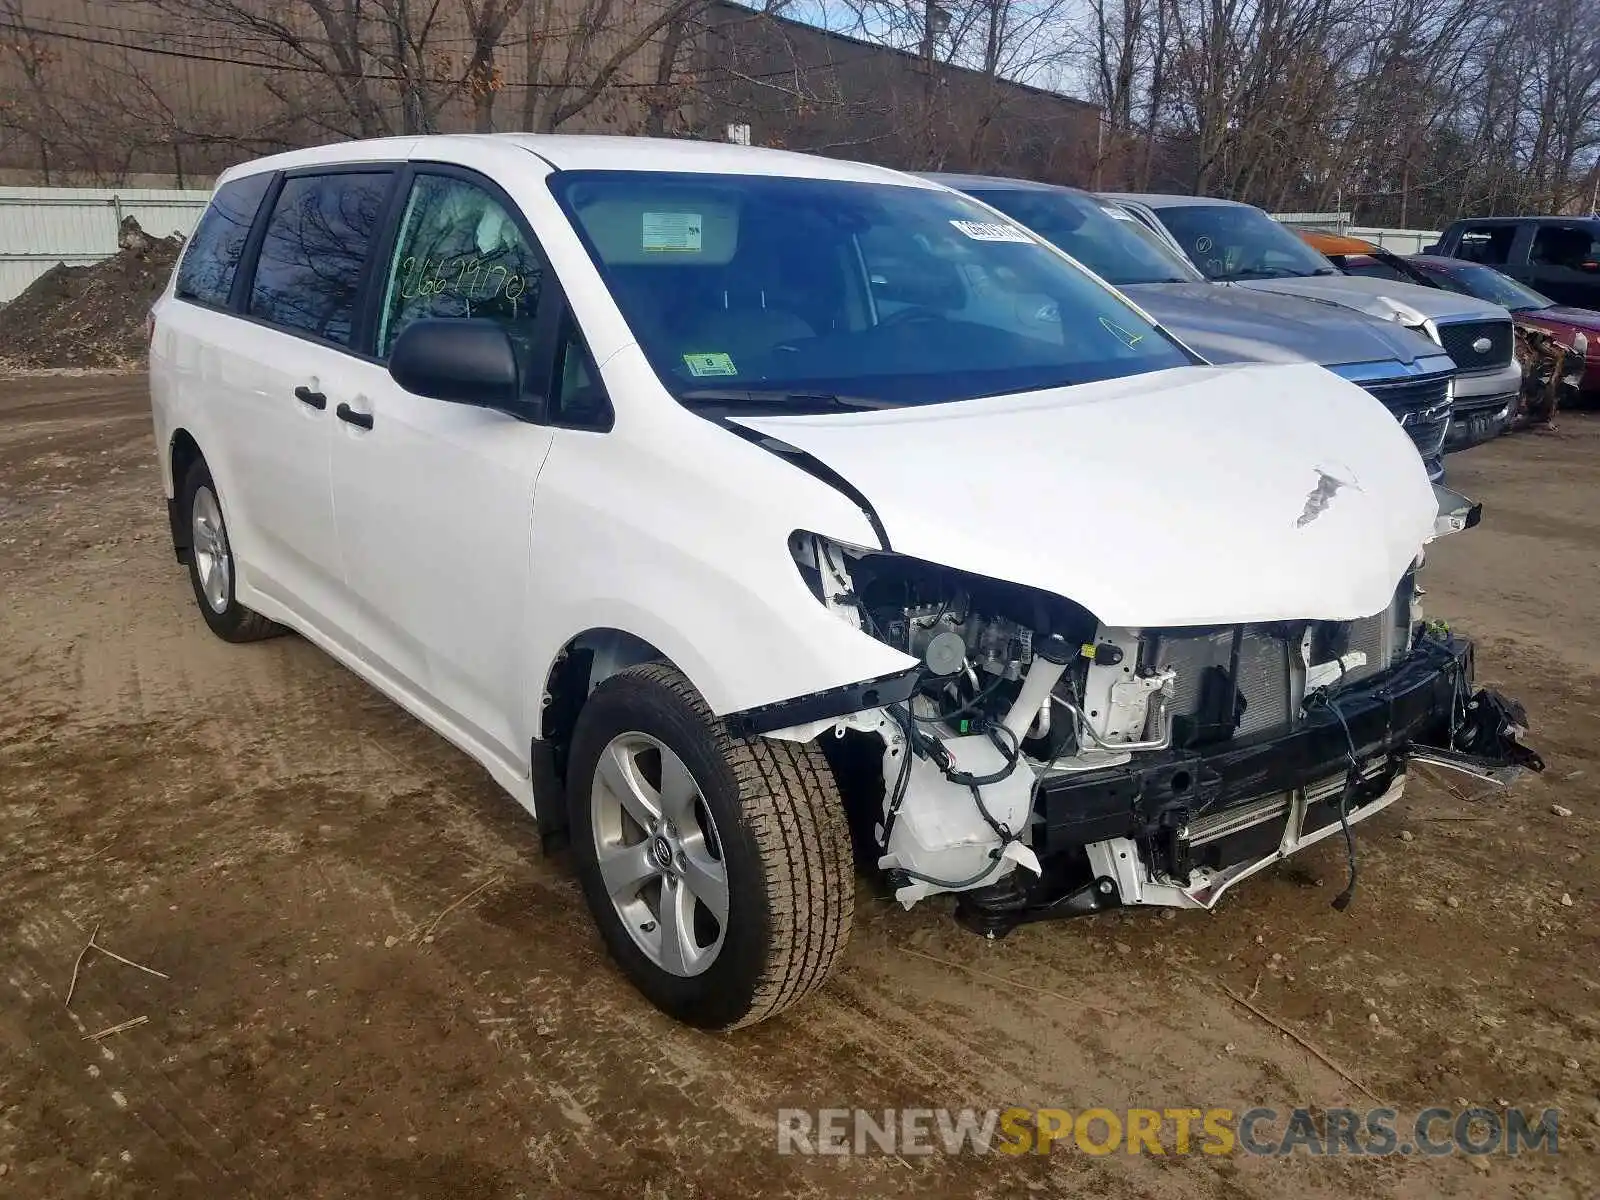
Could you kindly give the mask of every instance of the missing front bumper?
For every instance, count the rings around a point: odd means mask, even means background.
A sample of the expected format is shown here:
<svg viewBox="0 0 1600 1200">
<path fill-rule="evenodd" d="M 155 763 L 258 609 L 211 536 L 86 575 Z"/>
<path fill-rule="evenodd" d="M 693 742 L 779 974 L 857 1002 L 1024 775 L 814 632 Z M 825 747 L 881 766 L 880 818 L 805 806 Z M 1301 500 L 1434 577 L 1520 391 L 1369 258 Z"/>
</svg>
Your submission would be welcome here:
<svg viewBox="0 0 1600 1200">
<path fill-rule="evenodd" d="M 1403 662 L 1382 677 L 1349 688 L 1304 714 L 1292 729 L 1192 750 L 1165 751 L 1115 769 L 1050 776 L 1040 781 L 1035 794 L 1032 843 L 1044 869 L 1039 878 L 1016 872 L 995 886 L 959 894 L 957 914 L 964 924 L 987 934 L 1000 934 L 1025 921 L 1084 914 L 1125 904 L 1210 908 L 1234 885 L 1273 864 L 1384 809 L 1401 795 L 1407 761 L 1422 757 L 1504 783 L 1520 769 L 1542 770 L 1543 763 L 1519 741 L 1526 719 L 1519 706 L 1493 693 L 1472 693 L 1473 653 L 1469 642 L 1429 634 Z"/>
</svg>

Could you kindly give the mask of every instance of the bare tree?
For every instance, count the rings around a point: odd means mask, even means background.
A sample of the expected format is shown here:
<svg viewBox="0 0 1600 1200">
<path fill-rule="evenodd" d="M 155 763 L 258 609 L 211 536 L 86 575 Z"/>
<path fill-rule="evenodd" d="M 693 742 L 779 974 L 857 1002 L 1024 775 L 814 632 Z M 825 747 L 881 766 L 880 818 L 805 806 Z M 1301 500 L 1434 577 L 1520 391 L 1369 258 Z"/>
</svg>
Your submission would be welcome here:
<svg viewBox="0 0 1600 1200">
<path fill-rule="evenodd" d="M 0 121 L 14 136 L 27 139 L 36 147 L 40 172 L 46 185 L 50 184 L 52 168 L 48 130 L 54 126 L 51 97 L 52 67 L 58 59 L 44 39 L 29 29 L 19 0 L 0 0 L 0 18 L 4 18 L 4 26 L 0 30 L 0 54 L 9 60 L 20 79 L 20 86 L 0 90 Z"/>
<path fill-rule="evenodd" d="M 168 160 L 173 174 L 207 173 L 241 156 L 324 138 L 515 127 L 539 132 L 584 127 L 722 137 L 716 119 L 746 120 L 794 148 L 872 158 L 903 167 L 990 170 L 1110 187 L 1192 189 L 1284 208 L 1347 209 L 1372 222 L 1437 225 L 1461 214 L 1592 205 L 1600 172 L 1600 0 L 804 0 L 312 0 L 102 0 L 108 27 L 89 36 L 52 15 L 52 0 L 0 0 L 0 156 L 45 178 L 118 179 Z M 1099 122 L 1041 98 L 1018 83 L 1081 91 L 1100 107 Z M 182 74 L 193 60 L 224 65 L 238 84 L 215 96 Z M 817 42 L 816 24 L 853 39 Z M 127 12 L 144 14 L 138 26 L 116 23 Z"/>
<path fill-rule="evenodd" d="M 1360 209 L 1371 220 L 1441 223 L 1463 212 L 1556 208 L 1573 200 L 1600 152 L 1600 0 L 1536 0 L 1533 6 L 1508 0 L 1089 0 L 1086 29 L 1064 32 L 1084 81 L 1105 111 L 1105 134 L 1094 177 L 1096 183 L 1189 188 L 1280 207 Z"/>
<path fill-rule="evenodd" d="M 682 31 L 705 9 L 708 0 L 531 0 L 526 28 L 526 74 L 521 127 L 531 131 L 553 132 L 590 109 L 602 98 L 622 85 L 647 86 L 652 72 L 661 85 L 660 71 L 650 71 L 649 58 L 662 53 L 657 39 L 678 29 L 680 41 L 665 56 L 668 83 L 682 47 Z"/>
<path fill-rule="evenodd" d="M 274 98 L 306 120 L 349 136 L 428 133 L 463 124 L 483 133 L 501 127 L 496 104 L 502 92 L 521 90 L 517 124 L 526 129 L 547 131 L 562 127 L 621 85 L 640 86 L 664 30 L 683 26 L 707 0 L 137 0 L 175 21 L 205 27 L 246 49 L 240 59 L 262 70 Z"/>
</svg>

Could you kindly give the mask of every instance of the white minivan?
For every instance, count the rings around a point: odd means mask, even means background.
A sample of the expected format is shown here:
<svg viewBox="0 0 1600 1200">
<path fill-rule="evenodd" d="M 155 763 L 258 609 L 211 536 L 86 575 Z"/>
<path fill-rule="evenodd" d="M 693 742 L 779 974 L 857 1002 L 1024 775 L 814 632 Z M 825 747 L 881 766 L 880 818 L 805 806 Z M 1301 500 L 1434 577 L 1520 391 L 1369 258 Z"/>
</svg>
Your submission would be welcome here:
<svg viewBox="0 0 1600 1200">
<path fill-rule="evenodd" d="M 934 183 L 873 167 L 760 149 L 639 139 L 505 135 L 408 138 L 319 147 L 227 171 L 154 314 L 149 380 L 174 543 L 210 629 L 239 643 L 291 629 L 317 644 L 472 756 L 574 854 L 584 893 L 615 960 L 651 1001 L 683 1020 L 722 1029 L 771 1016 L 822 984 L 849 938 L 857 861 L 905 904 L 953 892 L 959 919 L 992 935 L 1023 921 L 1145 903 L 1210 908 L 1232 883 L 1323 837 L 1348 829 L 1395 799 L 1416 757 L 1484 774 L 1527 762 L 1516 704 L 1471 688 L 1471 646 L 1421 617 L 1415 576 L 1430 538 L 1475 522 L 1478 509 L 1432 487 L 1407 436 L 1373 397 L 1315 365 L 1210 368 L 1113 289 L 996 211 Z"/>
</svg>

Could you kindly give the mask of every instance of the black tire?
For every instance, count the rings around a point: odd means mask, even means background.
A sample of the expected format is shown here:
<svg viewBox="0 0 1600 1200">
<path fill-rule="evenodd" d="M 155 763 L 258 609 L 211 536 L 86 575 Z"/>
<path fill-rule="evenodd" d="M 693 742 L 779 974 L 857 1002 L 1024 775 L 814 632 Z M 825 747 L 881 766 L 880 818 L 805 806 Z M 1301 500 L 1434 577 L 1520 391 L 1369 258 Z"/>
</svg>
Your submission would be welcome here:
<svg viewBox="0 0 1600 1200">
<path fill-rule="evenodd" d="M 201 573 L 200 554 L 192 543 L 187 554 L 189 575 L 197 604 L 204 619 L 213 633 L 227 642 L 240 643 L 256 641 L 286 633 L 284 628 L 243 605 L 235 598 L 234 588 L 237 572 L 218 501 L 215 506 L 222 537 L 222 556 L 227 560 L 223 580 L 221 609 L 214 607 L 206 592 Z M 196 497 L 205 488 L 215 502 L 217 495 L 216 486 L 204 460 L 196 460 L 189 468 L 180 486 L 181 508 L 185 528 L 193 534 Z"/>
<path fill-rule="evenodd" d="M 851 844 L 842 803 L 827 762 L 815 744 L 732 739 L 685 677 L 667 663 L 648 663 L 629 668 L 601 682 L 580 712 L 573 739 L 568 786 L 573 851 L 585 897 L 611 954 L 638 989 L 659 1008 L 681 1021 L 706 1029 L 727 1030 L 770 1018 L 821 986 L 847 946 L 853 912 L 854 880 Z M 701 975 L 675 975 L 656 963 L 638 946 L 602 883 L 591 819 L 595 777 L 601 755 L 615 737 L 637 733 L 661 742 L 687 765 L 714 826 L 728 887 L 728 911 L 720 951 Z"/>
</svg>

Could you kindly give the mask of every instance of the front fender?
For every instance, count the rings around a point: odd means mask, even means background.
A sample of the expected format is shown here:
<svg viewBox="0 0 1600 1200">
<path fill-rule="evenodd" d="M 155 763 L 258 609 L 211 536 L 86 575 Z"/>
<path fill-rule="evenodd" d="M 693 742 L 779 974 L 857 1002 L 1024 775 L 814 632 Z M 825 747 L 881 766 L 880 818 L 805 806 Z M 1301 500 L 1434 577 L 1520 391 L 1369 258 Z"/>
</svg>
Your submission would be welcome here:
<svg viewBox="0 0 1600 1200">
<path fill-rule="evenodd" d="M 915 660 L 867 635 L 823 606 L 808 589 L 791 555 L 789 536 L 803 527 L 858 546 L 877 544 L 870 522 L 852 499 L 772 454 L 705 420 L 678 409 L 663 429 L 617 430 L 606 436 L 559 434 L 537 484 L 532 552 L 536 607 L 531 624 L 529 706 L 535 738 L 543 734 L 542 689 L 554 661 L 571 639 L 587 630 L 610 627 L 647 641 L 674 662 L 700 691 L 712 713 L 722 716 L 902 672 Z"/>
</svg>

